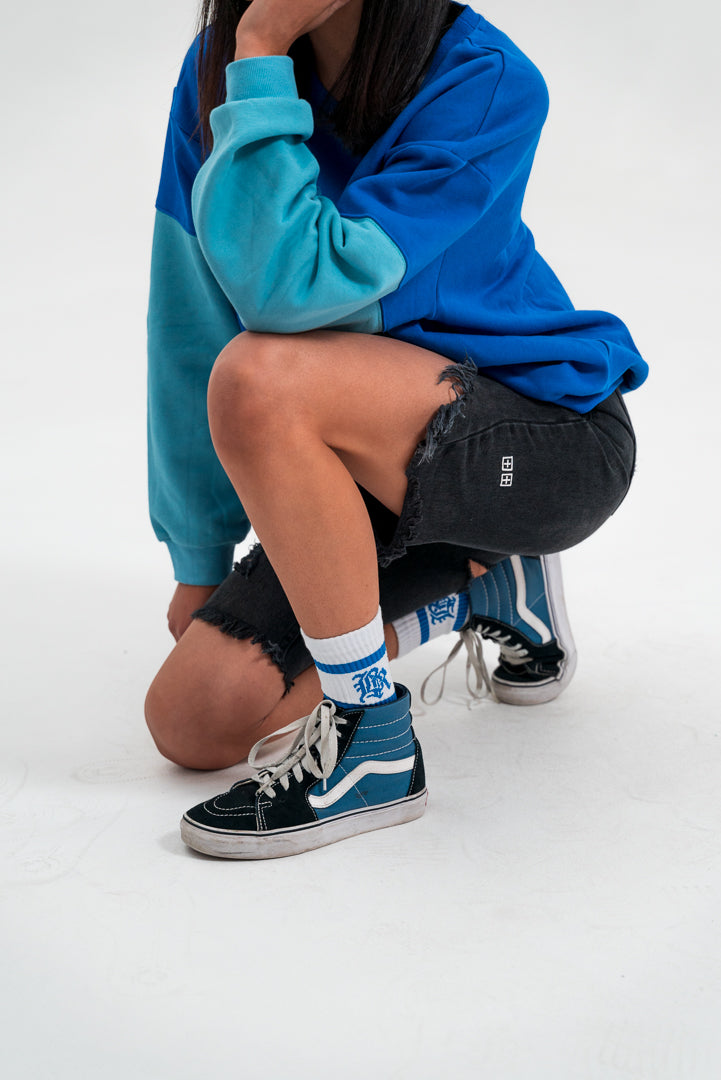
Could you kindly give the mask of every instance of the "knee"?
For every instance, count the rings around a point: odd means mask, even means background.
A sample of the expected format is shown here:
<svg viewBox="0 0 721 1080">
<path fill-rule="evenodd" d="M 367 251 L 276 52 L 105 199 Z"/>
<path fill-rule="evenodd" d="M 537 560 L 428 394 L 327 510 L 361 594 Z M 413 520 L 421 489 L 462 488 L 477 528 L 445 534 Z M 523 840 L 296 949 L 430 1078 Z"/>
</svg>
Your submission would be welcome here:
<svg viewBox="0 0 721 1080">
<path fill-rule="evenodd" d="M 186 768 L 197 769 L 220 767 L 206 764 L 204 754 L 198 755 L 197 720 L 178 699 L 168 681 L 163 678 L 161 672 L 155 679 L 147 693 L 145 703 L 145 717 L 147 726 L 157 748 L 162 755 L 173 763 Z"/>
<path fill-rule="evenodd" d="M 246 446 L 251 440 L 266 440 L 271 426 L 284 428 L 293 396 L 292 384 L 294 376 L 293 353 L 296 347 L 295 336 L 245 331 L 232 340 L 218 356 L 210 378 L 208 390 L 208 415 L 211 433 L 216 450 Z"/>
<path fill-rule="evenodd" d="M 149 688 L 145 702 L 145 718 L 150 733 L 159 752 L 171 762 L 185 768 L 197 770 L 223 769 L 236 764 L 246 757 L 255 740 L 252 734 L 253 722 L 245 723 L 243 716 L 236 713 L 231 720 L 209 697 L 202 707 L 193 693 L 188 694 L 184 686 L 173 678 L 172 673 L 161 670 Z"/>
</svg>

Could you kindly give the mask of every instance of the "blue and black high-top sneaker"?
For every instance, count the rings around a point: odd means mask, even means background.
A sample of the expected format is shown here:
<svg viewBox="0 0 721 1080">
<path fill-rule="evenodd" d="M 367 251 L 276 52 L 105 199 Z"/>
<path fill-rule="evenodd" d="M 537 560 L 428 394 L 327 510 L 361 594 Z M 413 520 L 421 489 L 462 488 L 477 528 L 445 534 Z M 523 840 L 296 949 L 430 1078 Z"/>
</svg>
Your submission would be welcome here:
<svg viewBox="0 0 721 1080">
<path fill-rule="evenodd" d="M 449 657 L 436 671 L 446 667 L 464 644 L 467 650 L 467 683 L 472 697 L 480 698 L 487 688 L 499 702 L 517 705 L 541 704 L 556 698 L 572 679 L 576 664 L 576 651 L 566 610 L 559 555 L 511 556 L 472 580 L 469 589 L 470 605 L 469 616 Z M 484 661 L 482 644 L 483 638 L 497 643 L 500 648 L 498 667 L 489 675 Z M 429 701 L 425 684 L 434 676 L 433 671 L 424 684 L 421 693 L 422 699 L 431 705 L 442 696 L 443 684 L 437 697 Z M 475 671 L 476 683 L 473 687 L 468 677 L 471 671 Z"/>
<path fill-rule="evenodd" d="M 539 556 L 511 556 L 473 580 L 470 587 L 471 612 L 468 625 L 485 639 L 497 642 L 500 647 L 499 664 L 490 678 L 492 692 L 499 701 L 512 704 L 537 704 L 549 701 L 558 696 L 571 680 L 576 667 L 576 651 L 566 610 L 559 554 Z"/>
<path fill-rule="evenodd" d="M 411 725 L 410 696 L 406 687 L 396 683 L 397 699 L 374 706 L 344 709 L 325 699 L 312 713 L 255 744 L 248 760 L 253 765 L 261 746 L 276 735 L 296 730 L 296 738 L 281 763 L 262 769 L 250 779 L 236 783 L 228 791 L 187 811 L 181 822 L 181 838 L 191 847 L 206 854 L 235 859 L 256 859 L 282 857 L 313 849 L 365 832 L 411 821 L 423 815 L 427 797 L 422 752 Z"/>
</svg>

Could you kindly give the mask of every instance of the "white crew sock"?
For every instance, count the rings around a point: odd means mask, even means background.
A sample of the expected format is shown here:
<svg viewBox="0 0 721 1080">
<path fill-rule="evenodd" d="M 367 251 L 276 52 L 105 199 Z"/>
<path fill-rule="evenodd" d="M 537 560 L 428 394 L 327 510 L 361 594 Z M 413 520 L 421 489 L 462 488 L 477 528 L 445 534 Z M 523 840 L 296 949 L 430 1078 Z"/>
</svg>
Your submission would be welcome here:
<svg viewBox="0 0 721 1080">
<path fill-rule="evenodd" d="M 311 638 L 301 631 L 306 645 L 312 656 L 319 673 L 323 694 L 337 704 L 348 707 L 373 705 L 394 699 L 396 695 L 385 644 L 382 618 L 380 608 L 371 622 L 357 630 L 331 638 L 317 639 Z"/>
<path fill-rule="evenodd" d="M 398 641 L 399 656 L 405 655 L 430 639 L 461 629 L 467 620 L 469 609 L 469 594 L 465 591 L 459 594 L 454 594 L 432 603 L 393 622 Z"/>
</svg>

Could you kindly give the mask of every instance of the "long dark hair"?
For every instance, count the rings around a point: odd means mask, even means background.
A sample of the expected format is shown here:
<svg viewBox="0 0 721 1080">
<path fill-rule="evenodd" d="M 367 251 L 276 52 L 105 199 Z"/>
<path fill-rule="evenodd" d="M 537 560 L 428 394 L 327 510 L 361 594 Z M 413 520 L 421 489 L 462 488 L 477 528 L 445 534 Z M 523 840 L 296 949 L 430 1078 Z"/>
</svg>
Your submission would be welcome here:
<svg viewBox="0 0 721 1080">
<path fill-rule="evenodd" d="M 330 92 L 339 102 L 332 112 L 332 127 L 351 153 L 362 154 L 372 145 L 417 93 L 439 40 L 461 9 L 449 0 L 364 0 L 357 38 L 349 60 Z M 213 143 L 209 122 L 210 111 L 225 99 L 225 67 L 234 58 L 236 25 L 250 4 L 241 0 L 202 0 L 197 24 L 200 40 L 198 71 L 199 101 L 199 127 L 205 153 L 209 153 Z M 313 48 L 306 34 L 295 42 L 288 53 L 293 60 L 300 95 L 307 98 L 314 64 Z"/>
</svg>

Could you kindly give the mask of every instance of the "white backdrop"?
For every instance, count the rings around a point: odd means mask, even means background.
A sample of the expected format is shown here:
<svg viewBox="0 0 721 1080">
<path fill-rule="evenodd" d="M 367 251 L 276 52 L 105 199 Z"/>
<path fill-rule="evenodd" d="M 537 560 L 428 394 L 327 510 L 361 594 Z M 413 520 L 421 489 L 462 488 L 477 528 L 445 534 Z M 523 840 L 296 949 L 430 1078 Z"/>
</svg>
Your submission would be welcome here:
<svg viewBox="0 0 721 1080">
<path fill-rule="evenodd" d="M 574 685 L 560 702 L 521 718 L 490 704 L 470 729 L 460 697 L 421 720 L 435 801 L 414 833 L 394 830 L 270 868 L 215 864 L 187 855 L 177 839 L 176 820 L 184 808 L 223 786 L 226 778 L 182 773 L 158 757 L 142 725 L 143 692 L 170 644 L 163 618 L 172 587 L 169 559 L 150 531 L 145 499 L 144 328 L 153 209 L 172 87 L 194 25 L 193 2 L 6 4 L 0 70 L 3 118 L 2 513 L 4 751 L 0 768 L 0 900 L 6 957 L 4 1058 L 13 1077 L 203 1077 L 222 1067 L 261 1067 L 268 1077 L 317 1075 L 327 1047 L 341 1076 L 423 1077 L 448 1069 L 457 1077 L 709 1079 L 721 1066 L 716 1024 L 721 998 L 717 909 L 721 883 L 715 637 L 718 602 L 718 130 L 718 7 L 703 0 L 610 0 L 597 6 L 561 0 L 491 0 L 473 5 L 509 34 L 544 72 L 552 102 L 523 216 L 578 307 L 607 309 L 623 317 L 652 368 L 648 384 L 627 399 L 639 436 L 639 469 L 628 502 L 598 534 L 566 556 L 567 592 L 581 657 Z M 413 689 L 446 645 L 399 670 Z M 319 993 L 324 973 L 334 981 L 331 996 Z M 604 766 L 589 782 L 588 761 Z"/>
<path fill-rule="evenodd" d="M 41 3 L 12 11 L 2 48 L 4 166 L 3 411 L 6 460 L 14 460 L 5 504 L 13 507 L 5 538 L 14 557 L 103 566 L 110 551 L 132 550 L 133 570 L 162 574 L 168 565 L 147 532 L 144 505 L 144 323 L 152 216 L 171 90 L 193 27 L 195 4 L 127 2 L 114 8 L 73 0 L 63 5 Z M 716 191 L 719 172 L 717 41 L 718 8 L 693 0 L 681 19 L 670 0 L 612 1 L 599 5 L 491 1 L 482 11 L 511 35 L 541 68 L 550 87 L 551 109 L 529 188 L 525 216 L 544 255 L 559 274 L 577 307 L 609 309 L 625 319 L 654 373 L 644 390 L 628 399 L 641 436 L 638 484 L 619 527 L 627 546 L 637 525 L 645 548 L 673 556 L 709 546 L 707 489 L 712 476 L 714 424 L 703 421 L 719 394 L 714 334 L 718 274 L 712 272 L 720 224 Z"/>
</svg>

